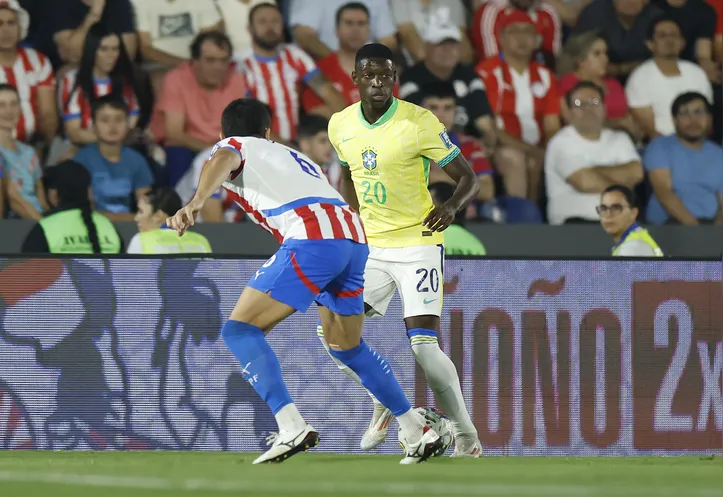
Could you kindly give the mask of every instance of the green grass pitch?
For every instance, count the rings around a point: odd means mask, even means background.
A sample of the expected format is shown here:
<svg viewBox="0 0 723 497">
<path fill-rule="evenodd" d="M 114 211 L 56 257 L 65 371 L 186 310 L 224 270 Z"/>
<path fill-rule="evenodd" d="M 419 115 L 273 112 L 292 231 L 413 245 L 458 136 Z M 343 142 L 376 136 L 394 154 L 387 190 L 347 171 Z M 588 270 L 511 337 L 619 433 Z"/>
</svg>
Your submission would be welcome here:
<svg viewBox="0 0 723 497">
<path fill-rule="evenodd" d="M 0 496 L 5 497 L 197 497 L 236 496 L 332 497 L 420 496 L 481 497 L 723 497 L 723 465 L 720 457 L 560 458 L 491 457 L 474 460 L 459 460 L 446 457 L 415 466 L 400 466 L 398 456 L 342 456 L 326 454 L 301 454 L 280 465 L 250 465 L 256 455 L 233 453 L 174 452 L 54 452 L 0 451 Z"/>
</svg>

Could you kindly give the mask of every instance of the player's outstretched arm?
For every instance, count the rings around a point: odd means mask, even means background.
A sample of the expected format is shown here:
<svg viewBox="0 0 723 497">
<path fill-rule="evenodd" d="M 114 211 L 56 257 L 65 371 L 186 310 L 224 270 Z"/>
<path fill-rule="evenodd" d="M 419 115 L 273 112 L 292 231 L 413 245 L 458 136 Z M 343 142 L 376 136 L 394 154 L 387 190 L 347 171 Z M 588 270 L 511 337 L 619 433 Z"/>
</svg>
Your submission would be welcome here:
<svg viewBox="0 0 723 497">
<path fill-rule="evenodd" d="M 471 201 L 475 199 L 479 191 L 479 184 L 475 173 L 470 166 L 465 158 L 460 153 L 445 166 L 444 170 L 457 184 L 454 194 L 447 202 L 441 206 L 435 207 L 425 219 L 424 225 L 433 231 L 444 231 L 453 221 L 457 212 L 467 205 Z"/>
<path fill-rule="evenodd" d="M 341 167 L 342 171 L 341 192 L 345 200 L 355 211 L 359 212 L 359 204 L 354 185 L 351 173 L 350 167 Z"/>
<path fill-rule="evenodd" d="M 241 161 L 238 151 L 220 147 L 202 169 L 197 190 L 190 202 L 172 217 L 168 218 L 166 223 L 168 227 L 177 231 L 181 235 L 190 227 L 194 225 L 196 217 L 212 194 L 219 189 L 232 172 L 239 170 Z"/>
</svg>

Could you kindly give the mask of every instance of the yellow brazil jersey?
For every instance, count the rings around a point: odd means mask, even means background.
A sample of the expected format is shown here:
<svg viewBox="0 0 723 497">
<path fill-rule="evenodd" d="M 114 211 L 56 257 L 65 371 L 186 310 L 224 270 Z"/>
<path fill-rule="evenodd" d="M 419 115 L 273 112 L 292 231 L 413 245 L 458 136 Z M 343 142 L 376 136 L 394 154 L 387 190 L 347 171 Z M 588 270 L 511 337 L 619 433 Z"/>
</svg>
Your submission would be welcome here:
<svg viewBox="0 0 723 497">
<path fill-rule="evenodd" d="M 430 160 L 435 162 L 442 168 L 461 152 L 450 140 L 444 127 L 432 113 L 418 106 L 395 98 L 386 113 L 371 125 L 363 115 L 360 103 L 356 103 L 333 115 L 329 123 L 329 138 L 336 151 L 343 166 L 349 167 L 359 203 L 361 216 L 370 245 L 381 247 L 403 247 L 443 243 L 443 233 L 430 231 L 421 224 L 433 207 L 432 199 L 427 189 Z"/>
</svg>

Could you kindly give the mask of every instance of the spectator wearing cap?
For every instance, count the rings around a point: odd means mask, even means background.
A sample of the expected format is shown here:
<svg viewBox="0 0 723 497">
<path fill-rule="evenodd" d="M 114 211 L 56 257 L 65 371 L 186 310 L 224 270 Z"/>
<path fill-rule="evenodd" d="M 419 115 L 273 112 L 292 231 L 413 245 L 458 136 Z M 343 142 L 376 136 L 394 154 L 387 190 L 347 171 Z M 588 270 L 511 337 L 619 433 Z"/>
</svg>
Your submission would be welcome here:
<svg viewBox="0 0 723 497">
<path fill-rule="evenodd" d="M 570 109 L 570 124 L 566 126 L 549 141 L 545 161 L 545 175 L 548 198 L 548 223 L 555 225 L 566 223 L 597 223 L 599 219 L 596 209 L 601 193 L 612 184 L 621 184 L 632 188 L 643 180 L 643 171 L 637 151 L 629 136 L 624 132 L 604 128 L 605 114 L 603 89 L 592 83 L 581 81 L 566 94 L 567 104 Z"/>
<path fill-rule="evenodd" d="M 535 0 L 510 0 L 506 2 L 486 2 L 477 8 L 471 28 L 472 39 L 479 60 L 483 60 L 497 56 L 501 50 L 500 41 L 500 32 L 507 16 L 514 10 L 519 10 L 527 13 L 534 23 L 539 37 L 536 47 L 540 48 L 544 60 L 554 62 L 555 58 L 560 52 L 562 40 L 562 25 L 559 17 L 553 7 L 544 2 L 539 2 Z"/>
<path fill-rule="evenodd" d="M 96 253 L 113 254 L 121 253 L 123 249 L 122 239 L 111 221 L 105 216 L 93 210 L 90 173 L 81 165 L 71 161 L 66 161 L 47 169 L 44 181 L 48 188 L 48 197 L 53 209 L 49 215 L 38 222 L 29 232 L 21 248 L 21 253 L 82 254 Z"/>
<path fill-rule="evenodd" d="M 316 60 L 329 56 L 339 48 L 339 41 L 336 34 L 336 16 L 339 9 L 350 2 L 346 0 L 324 0 L 322 4 L 317 0 L 292 0 L 290 15 L 290 25 L 295 42 Z M 393 50 L 397 50 L 397 30 L 388 0 L 361 0 L 370 14 L 370 41 L 374 41 L 384 44 Z"/>
<path fill-rule="evenodd" d="M 684 43 L 681 30 L 677 22 L 669 17 L 662 16 L 656 19 L 650 26 L 647 42 L 654 56 L 642 64 L 631 74 L 626 86 L 626 93 L 633 117 L 647 138 L 651 138 L 673 134 L 675 130 L 671 109 L 671 105 L 676 97 L 682 93 L 696 91 L 702 93 L 712 104 L 713 96 L 712 86 L 704 70 L 693 62 L 679 59 Z"/>
<path fill-rule="evenodd" d="M 500 21 L 500 33 L 501 53 L 480 63 L 476 69 L 486 88 L 489 100 L 498 120 L 500 144 L 493 161 L 502 175 L 507 195 L 524 198 L 537 202 L 540 197 L 545 144 L 560 128 L 560 102 L 555 75 L 546 67 L 533 60 L 537 37 L 536 26 L 528 14 L 520 10 L 513 10 Z"/>
<path fill-rule="evenodd" d="M 40 220 L 48 209 L 42 178 L 42 169 L 34 148 L 16 139 L 14 135 L 21 112 L 19 95 L 15 88 L 7 84 L 0 84 L 0 169 L 4 185 L 7 190 L 7 197 L 10 210 L 9 217 L 14 218 Z"/>
<path fill-rule="evenodd" d="M 423 87 L 422 92 L 424 96 L 422 106 L 432 112 L 446 128 L 450 139 L 459 149 L 477 175 L 480 188 L 474 204 L 468 209 L 468 217 L 476 217 L 477 206 L 494 198 L 494 191 L 493 170 L 488 161 L 484 150 L 475 139 L 462 133 L 454 132 L 454 119 L 456 112 L 456 96 L 453 85 L 449 83 L 432 83 Z M 439 182 L 456 183 L 437 165 L 433 162 L 430 166 L 429 183 Z"/>
<path fill-rule="evenodd" d="M 217 142 L 221 130 L 220 121 L 223 110 L 229 101 L 247 95 L 247 88 L 244 79 L 231 65 L 232 46 L 227 36 L 217 31 L 208 31 L 197 36 L 190 47 L 191 61 L 183 63 L 168 73 L 163 83 L 163 88 L 155 107 L 151 125 L 151 129 L 156 139 L 166 147 L 167 159 L 166 168 L 169 174 L 170 185 L 174 186 L 189 169 L 195 155 L 211 147 Z"/>
<path fill-rule="evenodd" d="M 644 162 L 653 190 L 646 214 L 648 222 L 656 224 L 681 224 L 694 226 L 700 224 L 723 224 L 723 150 L 720 146 L 706 139 L 711 122 L 710 107 L 707 97 L 700 93 L 688 92 L 677 97 L 671 106 L 675 129 L 675 134 L 655 138 L 646 149 Z"/>
<path fill-rule="evenodd" d="M 351 2 L 340 7 L 336 15 L 339 50 L 316 62 L 317 67 L 343 97 L 348 105 L 358 102 L 360 98 L 358 87 L 352 81 L 351 74 L 355 69 L 355 60 L 356 52 L 370 40 L 370 15 L 366 6 L 359 2 Z M 324 101 L 314 90 L 305 85 L 302 94 L 302 106 L 307 113 L 316 114 L 322 116 L 328 116 L 332 113 Z M 395 84 L 394 95 L 398 97 L 399 89 Z"/>
<path fill-rule="evenodd" d="M 29 21 L 28 12 L 22 8 L 16 0 L 0 0 L 0 83 L 10 84 L 17 89 L 20 107 L 20 117 L 17 122 L 16 137 L 19 141 L 30 142 L 38 132 L 48 145 L 57 132 L 58 124 L 58 114 L 55 102 L 55 79 L 51 64 L 47 57 L 33 48 L 20 47 L 19 43 L 27 36 Z"/>
<path fill-rule="evenodd" d="M 457 26 L 460 31 L 461 43 L 461 60 L 467 63 L 473 63 L 474 55 L 470 41 L 467 35 L 467 28 L 465 7 L 462 0 L 398 0 L 390 3 L 398 29 L 404 55 L 409 66 L 426 58 L 426 47 L 423 35 L 436 24 Z"/>
<path fill-rule="evenodd" d="M 271 130 L 275 135 L 274 140 L 290 143 L 294 140 L 300 112 L 301 88 L 305 86 L 312 90 L 325 104 L 322 108 L 328 119 L 333 113 L 343 110 L 347 105 L 345 100 L 318 68 L 310 56 L 295 45 L 284 43 L 283 22 L 281 12 L 275 4 L 261 4 L 251 9 L 249 16 L 249 28 L 252 38 L 252 51 L 240 62 L 239 67 L 244 73 L 252 96 L 270 106 L 272 110 Z"/>
<path fill-rule="evenodd" d="M 632 71 L 644 61 L 650 57 L 650 50 L 646 42 L 650 24 L 661 12 L 655 5 L 647 0 L 593 0 L 580 14 L 578 21 L 573 33 L 579 34 L 592 29 L 600 29 L 608 44 L 609 67 L 608 74 L 624 81 Z"/>
<path fill-rule="evenodd" d="M 455 116 L 455 129 L 463 131 L 472 136 L 481 138 L 488 152 L 494 151 L 497 141 L 497 132 L 493 115 L 483 83 L 475 72 L 472 66 L 460 62 L 461 46 L 461 36 L 458 28 L 453 25 L 432 25 L 425 34 L 426 48 L 426 56 L 424 60 L 403 72 L 401 77 L 400 98 L 420 105 L 424 96 L 422 89 L 425 85 L 433 83 L 452 83 L 457 97 L 457 112 Z"/>
<path fill-rule="evenodd" d="M 606 188 L 600 196 L 600 203 L 597 207 L 597 211 L 600 216 L 600 222 L 605 232 L 611 236 L 615 243 L 612 252 L 612 256 L 641 257 L 663 257 L 663 252 L 647 230 L 641 227 L 637 222 L 639 212 L 633 190 L 623 185 L 616 184 Z"/>
<path fill-rule="evenodd" d="M 454 221 L 444 230 L 444 250 L 446 255 L 477 256 L 482 256 L 486 255 L 486 249 L 479 239 L 465 228 L 465 220 L 463 211 L 458 211 L 455 216 Z M 435 206 L 440 206 L 451 199 L 455 190 L 455 186 L 446 182 L 437 182 L 430 185 L 428 188 Z"/>
</svg>

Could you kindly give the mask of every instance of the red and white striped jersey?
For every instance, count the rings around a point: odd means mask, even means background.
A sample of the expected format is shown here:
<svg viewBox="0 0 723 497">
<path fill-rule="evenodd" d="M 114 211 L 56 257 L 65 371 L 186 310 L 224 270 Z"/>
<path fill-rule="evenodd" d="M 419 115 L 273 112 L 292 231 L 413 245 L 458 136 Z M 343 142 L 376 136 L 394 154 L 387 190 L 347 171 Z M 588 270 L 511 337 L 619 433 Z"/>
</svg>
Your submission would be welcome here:
<svg viewBox="0 0 723 497">
<path fill-rule="evenodd" d="M 285 140 L 291 140 L 295 138 L 299 115 L 302 86 L 319 70 L 311 57 L 299 48 L 293 45 L 282 45 L 276 58 L 267 58 L 252 53 L 240 61 L 239 68 L 245 74 L 249 89 L 253 97 L 269 105 L 273 111 L 272 130 Z"/>
<path fill-rule="evenodd" d="M 218 142 L 212 150 L 209 159 L 221 148 L 231 149 L 239 155 L 239 166 L 224 182 L 223 187 L 248 215 L 250 219 L 272 234 L 280 243 L 289 239 L 347 239 L 366 244 L 366 238 L 360 218 L 348 205 L 340 194 L 330 185 L 321 168 L 300 152 L 269 140 L 251 137 L 231 137 Z"/>
<path fill-rule="evenodd" d="M 18 47 L 16 60 L 12 67 L 0 66 L 0 83 L 6 83 L 15 87 L 18 91 L 21 111 L 21 115 L 16 130 L 16 138 L 20 141 L 28 141 L 37 130 L 39 113 L 37 92 L 39 88 L 55 88 L 55 82 L 54 73 L 50 61 L 46 56 L 31 48 L 24 48 Z"/>
<path fill-rule="evenodd" d="M 477 9 L 470 31 L 471 40 L 479 58 L 482 60 L 496 56 L 500 51 L 499 40 L 500 22 L 503 18 L 505 13 L 515 9 L 504 4 L 508 2 L 488 2 Z M 558 15 L 552 7 L 543 2 L 539 7 L 531 8 L 527 13 L 535 24 L 538 33 L 541 38 L 540 49 L 555 56 L 560 52 L 562 41 L 562 24 Z"/>
<path fill-rule="evenodd" d="M 81 129 L 86 129 L 90 127 L 92 119 L 92 111 L 89 99 L 86 98 L 84 90 L 80 87 L 73 91 L 76 82 L 78 70 L 74 69 L 65 74 L 58 96 L 59 100 L 59 108 L 62 109 L 62 116 L 64 121 L 68 121 L 76 119 L 81 119 Z M 133 89 L 131 85 L 125 85 L 123 92 L 124 99 L 129 108 L 129 116 L 137 116 L 139 113 L 139 105 Z M 100 98 L 112 92 L 112 81 L 109 79 L 104 79 L 94 78 L 94 84 L 95 98 Z"/>
<path fill-rule="evenodd" d="M 499 55 L 478 64 L 476 71 L 484 83 L 490 105 L 497 117 L 498 126 L 511 135 L 531 145 L 535 145 L 543 142 L 543 117 L 549 115 L 560 115 L 560 99 L 555 76 L 550 69 L 534 61 L 531 62 L 527 70 L 522 75 L 512 70 Z"/>
</svg>

